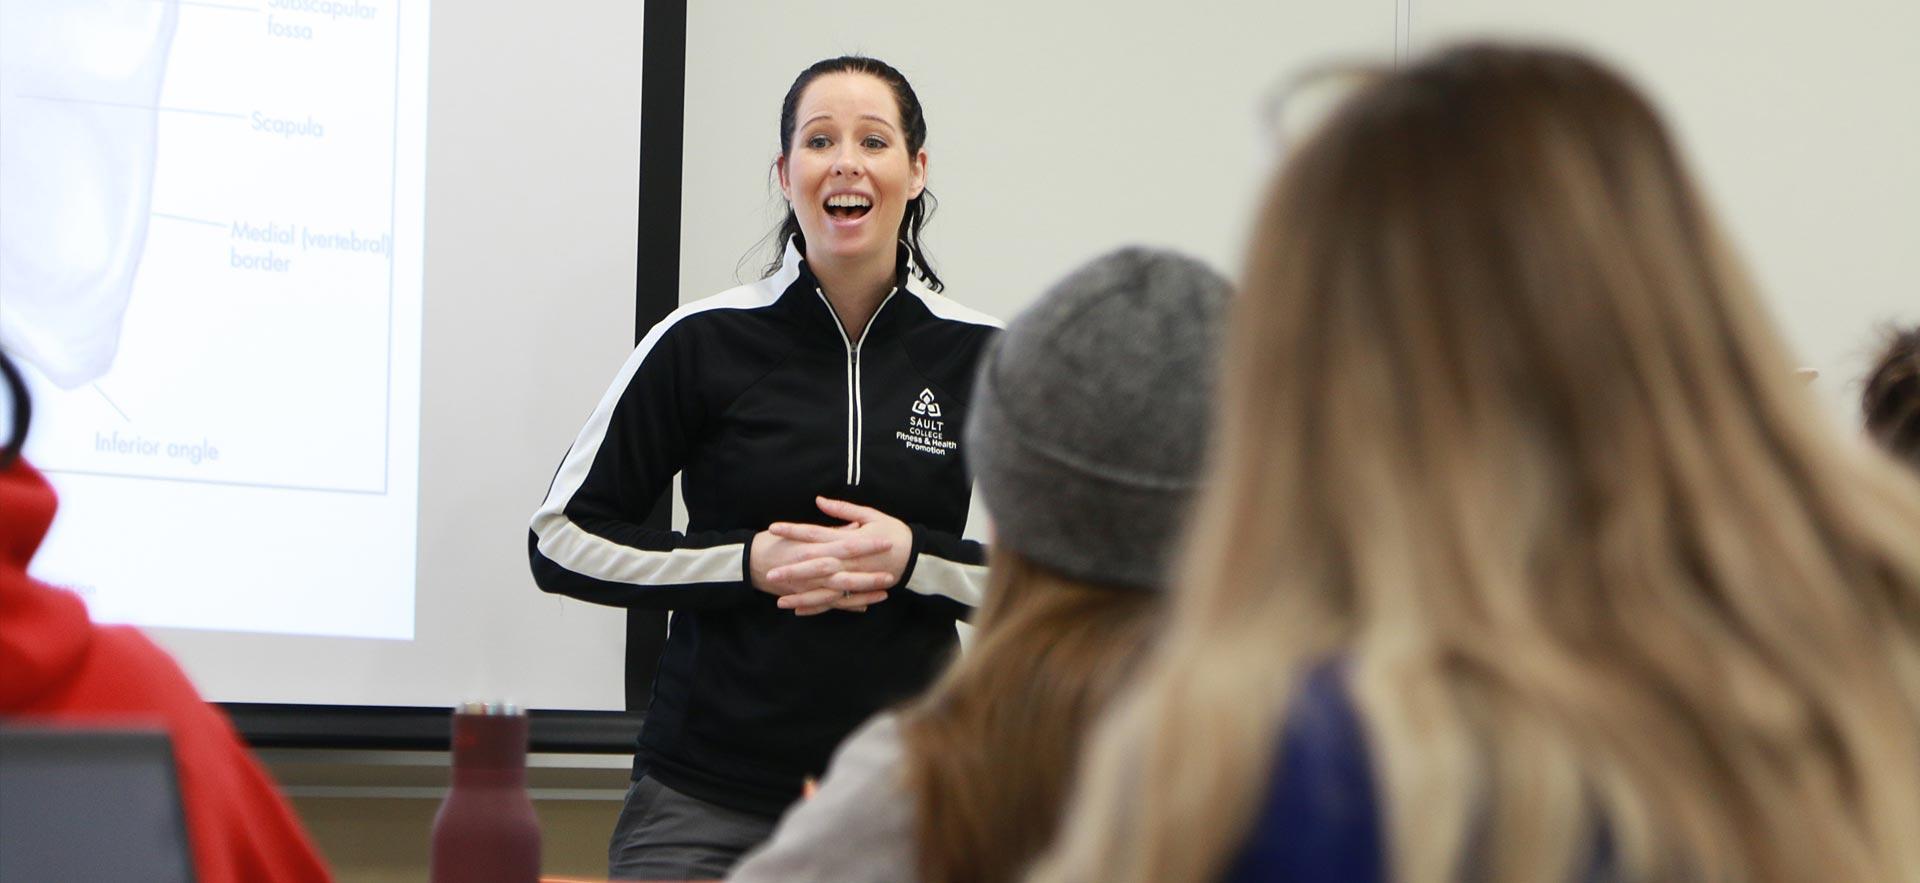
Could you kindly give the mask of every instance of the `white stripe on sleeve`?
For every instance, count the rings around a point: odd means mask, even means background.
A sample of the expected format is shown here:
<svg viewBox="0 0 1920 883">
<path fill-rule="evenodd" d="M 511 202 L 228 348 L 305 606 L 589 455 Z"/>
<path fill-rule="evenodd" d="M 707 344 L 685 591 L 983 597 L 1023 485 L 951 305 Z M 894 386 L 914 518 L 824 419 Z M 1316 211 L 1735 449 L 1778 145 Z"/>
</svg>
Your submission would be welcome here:
<svg viewBox="0 0 1920 883">
<path fill-rule="evenodd" d="M 944 596 L 971 607 L 978 607 L 984 597 L 988 567 L 984 565 L 971 565 L 952 562 L 922 551 L 906 588 L 919 594 Z"/>
</svg>

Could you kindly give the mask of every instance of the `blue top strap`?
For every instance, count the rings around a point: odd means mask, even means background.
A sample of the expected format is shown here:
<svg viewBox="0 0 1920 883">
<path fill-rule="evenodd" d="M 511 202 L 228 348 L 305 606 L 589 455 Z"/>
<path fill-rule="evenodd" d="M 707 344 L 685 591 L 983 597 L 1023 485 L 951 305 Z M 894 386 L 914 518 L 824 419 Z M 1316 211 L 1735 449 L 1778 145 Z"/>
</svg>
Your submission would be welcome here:
<svg viewBox="0 0 1920 883">
<path fill-rule="evenodd" d="M 1377 883 L 1385 878 L 1384 844 L 1363 727 L 1345 689 L 1342 666 L 1331 662 L 1312 671 L 1291 704 L 1277 759 L 1274 784 L 1240 854 L 1225 880 L 1272 883 Z"/>
</svg>

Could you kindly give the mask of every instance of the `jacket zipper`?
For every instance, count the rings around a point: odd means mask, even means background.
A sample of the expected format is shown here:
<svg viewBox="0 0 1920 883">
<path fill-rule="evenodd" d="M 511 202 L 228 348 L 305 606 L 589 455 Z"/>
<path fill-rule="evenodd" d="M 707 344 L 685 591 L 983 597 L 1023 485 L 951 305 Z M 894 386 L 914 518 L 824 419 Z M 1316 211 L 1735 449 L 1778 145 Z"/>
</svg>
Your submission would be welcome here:
<svg viewBox="0 0 1920 883">
<path fill-rule="evenodd" d="M 899 288 L 890 291 L 870 317 L 857 342 L 848 338 L 844 327 L 823 291 L 816 287 L 816 293 L 826 305 L 848 353 L 847 381 L 848 397 L 847 486 L 857 486 L 862 478 L 863 438 L 864 431 L 859 362 L 859 352 L 874 321 Z"/>
</svg>

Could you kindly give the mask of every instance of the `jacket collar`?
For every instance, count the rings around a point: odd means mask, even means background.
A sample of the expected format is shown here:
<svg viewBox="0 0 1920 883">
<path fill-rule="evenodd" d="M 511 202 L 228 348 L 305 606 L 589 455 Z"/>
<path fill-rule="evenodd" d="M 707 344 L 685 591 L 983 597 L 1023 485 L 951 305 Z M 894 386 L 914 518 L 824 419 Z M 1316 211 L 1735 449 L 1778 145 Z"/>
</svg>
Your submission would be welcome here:
<svg viewBox="0 0 1920 883">
<path fill-rule="evenodd" d="M 817 279 L 811 272 L 802 249 L 799 236 L 789 236 L 785 244 L 781 266 L 771 278 L 777 290 L 789 291 L 796 282 L 804 282 L 806 292 L 819 287 Z M 895 288 L 914 291 L 917 295 L 926 293 L 924 282 L 912 271 L 914 254 L 910 246 L 903 240 L 897 243 L 896 259 Z"/>
<path fill-rule="evenodd" d="M 804 256 L 798 236 L 790 236 L 785 246 L 781 267 L 769 280 L 784 300 L 790 300 L 808 320 L 826 323 L 827 336 L 837 347 L 843 343 L 839 334 L 839 320 L 825 299 L 817 279 L 812 273 Z M 884 300 L 870 321 L 863 344 L 883 327 L 883 316 L 890 313 L 889 305 L 910 291 L 924 297 L 925 287 L 912 272 L 912 251 L 904 241 L 897 245 L 895 292 Z"/>
</svg>

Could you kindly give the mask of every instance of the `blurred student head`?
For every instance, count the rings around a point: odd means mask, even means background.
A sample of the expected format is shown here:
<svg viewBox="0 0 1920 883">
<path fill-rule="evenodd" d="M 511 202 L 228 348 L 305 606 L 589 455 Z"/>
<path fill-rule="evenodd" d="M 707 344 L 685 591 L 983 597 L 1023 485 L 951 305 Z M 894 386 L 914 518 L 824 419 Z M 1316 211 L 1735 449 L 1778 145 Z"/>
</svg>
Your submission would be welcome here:
<svg viewBox="0 0 1920 883">
<path fill-rule="evenodd" d="M 902 714 L 905 778 L 917 806 L 920 880 L 928 882 L 1011 880 L 1051 838 L 1085 727 L 1123 682 L 1142 653 L 1172 547 L 1197 481 L 1228 292 L 1227 281 L 1195 260 L 1164 252 L 1128 248 L 1096 260 L 1061 281 L 1012 322 L 983 359 L 966 431 L 971 470 L 995 527 L 987 588 L 972 646 L 938 685 Z"/>
<path fill-rule="evenodd" d="M 1920 325 L 1892 333 L 1866 380 L 1861 401 L 1865 424 L 1869 434 L 1888 451 L 1906 463 L 1920 468 Z"/>
<path fill-rule="evenodd" d="M 1394 879 L 1571 880 L 1604 851 L 1629 879 L 1749 880 L 1894 879 L 1920 866 L 1920 639 L 1920 485 L 1835 438 L 1799 380 L 1659 116 L 1634 86 L 1581 54 L 1523 47 L 1464 46 L 1369 80 L 1300 144 L 1272 185 L 1250 243 L 1243 291 L 1230 319 L 1215 449 L 1175 584 L 1168 635 L 1137 681 L 1140 693 L 1102 728 L 1061 841 L 1036 880 L 1211 880 L 1229 866 L 1269 787 L 1279 738 L 1303 678 L 1336 662 L 1363 726 Z"/>
<path fill-rule="evenodd" d="M 0 432 L 5 433 L 0 438 L 0 472 L 8 469 L 20 456 L 25 442 L 31 415 L 31 401 L 22 376 L 13 362 L 4 350 L 0 350 L 0 380 L 4 381 L 7 396 L 4 408 L 8 421 L 0 426 Z"/>
</svg>

